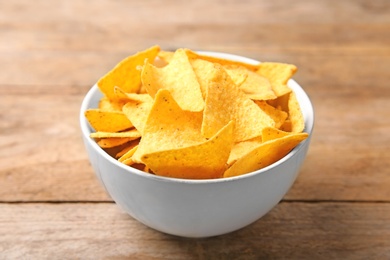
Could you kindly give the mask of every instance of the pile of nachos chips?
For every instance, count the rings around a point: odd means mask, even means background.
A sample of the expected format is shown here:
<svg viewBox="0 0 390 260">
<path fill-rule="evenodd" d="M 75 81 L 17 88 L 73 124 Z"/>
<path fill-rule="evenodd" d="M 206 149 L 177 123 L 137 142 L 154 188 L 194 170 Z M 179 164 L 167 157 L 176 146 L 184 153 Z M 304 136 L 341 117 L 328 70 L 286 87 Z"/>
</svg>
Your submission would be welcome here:
<svg viewBox="0 0 390 260">
<path fill-rule="evenodd" d="M 288 87 L 287 82 L 297 70 L 296 66 L 289 64 L 266 62 L 255 65 L 202 55 L 188 49 L 178 49 L 174 52 L 161 50 L 159 46 L 152 47 L 125 58 L 96 83 L 103 95 L 99 102 L 98 108 L 92 108 L 85 111 L 85 116 L 94 130 L 89 136 L 95 139 L 98 145 L 121 163 L 155 175 L 175 178 L 192 179 L 211 179 L 238 176 L 263 168 L 281 159 L 309 135 L 304 132 L 304 119 L 294 92 Z"/>
</svg>

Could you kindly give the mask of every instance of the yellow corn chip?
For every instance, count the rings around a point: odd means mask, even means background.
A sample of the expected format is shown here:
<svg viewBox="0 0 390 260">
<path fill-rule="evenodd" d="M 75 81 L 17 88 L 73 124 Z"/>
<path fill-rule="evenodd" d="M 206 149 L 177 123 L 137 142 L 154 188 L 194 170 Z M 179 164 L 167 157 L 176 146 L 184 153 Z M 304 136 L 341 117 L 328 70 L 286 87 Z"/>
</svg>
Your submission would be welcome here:
<svg viewBox="0 0 390 260">
<path fill-rule="evenodd" d="M 170 51 L 165 51 L 161 50 L 158 54 L 159 59 L 160 59 L 166 63 L 167 64 L 171 61 L 174 54 L 174 52 Z"/>
<path fill-rule="evenodd" d="M 127 163 L 131 162 L 127 159 L 132 159 L 133 154 L 135 153 L 138 147 L 138 144 L 134 144 L 130 146 L 129 147 L 129 148 L 126 153 L 123 154 L 123 155 L 117 160 L 121 162 L 128 161 L 124 164 L 130 165 Z"/>
<path fill-rule="evenodd" d="M 199 59 L 190 59 L 190 62 L 194 71 L 200 86 L 201 92 L 204 99 L 206 98 L 207 87 L 209 83 L 215 72 L 214 73 L 215 68 L 214 64 L 205 60 Z"/>
<path fill-rule="evenodd" d="M 233 163 L 246 154 L 255 148 L 259 146 L 262 142 L 262 137 L 260 136 L 261 137 L 256 137 L 252 139 L 234 144 L 227 163 L 228 163 L 228 166 L 232 165 Z"/>
<path fill-rule="evenodd" d="M 98 106 L 99 109 L 109 111 L 122 111 L 122 107 L 126 102 L 119 100 L 111 100 L 104 96 L 100 100 Z"/>
<path fill-rule="evenodd" d="M 132 138 L 136 139 L 140 137 L 141 137 L 141 135 L 139 131 L 135 129 L 131 129 L 131 130 L 120 132 L 104 132 L 100 131 L 96 132 L 90 134 L 90 137 L 95 138 Z"/>
<path fill-rule="evenodd" d="M 122 107 L 123 112 L 133 124 L 136 129 L 142 134 L 143 134 L 145 124 L 153 105 L 153 100 L 151 99 L 150 101 L 142 102 L 129 102 L 125 105 Z"/>
<path fill-rule="evenodd" d="M 280 128 L 280 130 L 287 132 L 292 132 L 292 124 L 291 120 L 287 119 Z"/>
<path fill-rule="evenodd" d="M 267 77 L 270 82 L 274 92 L 277 97 L 284 95 L 291 92 L 291 89 L 287 85 L 288 81 L 296 71 L 297 69 L 295 65 L 282 63 L 270 62 L 259 63 L 257 72 L 262 76 Z"/>
<path fill-rule="evenodd" d="M 202 128 L 202 134 L 207 138 L 212 136 L 231 120 L 235 121 L 234 137 L 235 142 L 247 140 L 261 135 L 262 129 L 266 126 L 274 126 L 275 122 L 251 100 L 237 87 L 224 69 L 219 65 L 217 63 L 214 76 L 208 87 L 206 99 L 206 105 L 204 110 Z"/>
<path fill-rule="evenodd" d="M 144 65 L 145 60 L 153 61 L 157 55 L 160 49 L 160 46 L 154 46 L 150 48 L 141 52 L 139 52 L 134 55 L 130 56 L 123 60 L 118 64 L 110 71 L 100 79 L 97 84 L 100 90 L 110 99 L 115 99 L 114 87 L 117 86 L 121 88 L 126 92 L 132 92 L 137 93 L 139 90 L 141 85 L 140 72 L 136 67 Z"/>
<path fill-rule="evenodd" d="M 117 111 L 107 111 L 99 109 L 89 109 L 85 111 L 85 116 L 95 131 L 110 132 L 116 132 L 125 130 L 130 128 L 134 126 L 128 119 L 123 112 Z"/>
<path fill-rule="evenodd" d="M 240 87 L 246 80 L 250 71 L 246 68 L 242 66 L 234 65 L 224 65 L 223 67 L 236 85 Z"/>
<path fill-rule="evenodd" d="M 265 101 L 255 101 L 256 104 L 268 115 L 274 120 L 276 129 L 277 128 L 280 128 L 288 117 L 288 114 L 285 112 L 281 110 L 277 109 L 270 105 Z"/>
<path fill-rule="evenodd" d="M 131 141 L 126 145 L 125 145 L 119 150 L 117 150 L 114 157 L 116 158 L 120 158 L 121 157 L 134 147 L 139 145 L 140 139 L 136 139 L 132 141 Z"/>
<path fill-rule="evenodd" d="M 262 141 L 264 142 L 275 139 L 284 137 L 291 134 L 292 133 L 284 131 L 271 127 L 267 127 L 263 129 L 262 134 Z"/>
<path fill-rule="evenodd" d="M 289 112 L 288 110 L 289 116 L 289 120 L 290 118 L 292 128 L 291 129 L 292 132 L 301 132 L 304 130 L 305 124 L 302 112 L 300 106 L 296 97 L 295 93 L 291 92 L 289 98 L 288 104 Z"/>
<path fill-rule="evenodd" d="M 220 178 L 226 168 L 226 164 L 233 142 L 233 121 L 231 121 L 213 137 L 202 143 L 187 147 L 161 151 L 142 155 L 142 161 L 157 175 L 176 178 L 191 179 L 209 179 Z"/>
<path fill-rule="evenodd" d="M 200 112 L 193 112 L 182 110 L 173 98 L 170 92 L 166 89 L 161 89 L 156 94 L 154 103 L 152 107 L 143 130 L 143 134 L 141 141 L 137 150 L 133 157 L 134 161 L 142 164 L 141 157 L 144 154 L 164 150 L 180 148 L 196 144 L 205 141 L 205 138 L 201 135 L 202 113 Z"/>
<path fill-rule="evenodd" d="M 133 140 L 133 138 L 121 138 L 117 137 L 119 138 L 104 138 L 97 141 L 97 144 L 102 148 L 110 148 L 119 146 L 124 144 Z"/>
<path fill-rule="evenodd" d="M 274 99 L 277 97 L 274 92 L 271 85 L 270 81 L 267 78 L 260 75 L 259 74 L 252 71 L 248 71 L 247 77 L 245 81 L 240 85 L 240 89 L 250 98 L 254 100 L 267 100 Z"/>
<path fill-rule="evenodd" d="M 210 62 L 215 63 L 222 65 L 230 65 L 241 66 L 245 67 L 250 70 L 255 71 L 258 69 L 258 65 L 254 65 L 252 64 L 230 60 L 222 58 L 213 57 L 205 55 L 199 54 L 191 50 L 187 49 L 186 50 L 187 54 L 189 58 L 194 59 L 200 59 L 205 60 Z"/>
<path fill-rule="evenodd" d="M 281 138 L 273 139 L 262 143 L 257 147 L 239 159 L 228 169 L 224 172 L 224 177 L 232 177 L 258 170 L 270 165 L 284 157 L 286 155 L 295 147 L 302 141 L 307 138 L 308 134 L 306 133 L 292 133 L 292 134 L 285 136 Z"/>
<path fill-rule="evenodd" d="M 198 80 L 186 54 L 186 52 L 182 49 L 178 49 L 175 53 L 168 65 L 162 68 L 158 68 L 151 64 L 147 63 L 144 66 L 141 75 L 142 83 L 148 92 L 153 98 L 159 89 L 168 89 L 181 108 L 185 110 L 197 112 L 202 111 L 204 107 L 204 102 Z"/>
<path fill-rule="evenodd" d="M 116 87 L 115 86 L 114 91 L 118 99 L 125 103 L 129 101 L 148 102 L 152 102 L 153 100 L 153 99 L 149 94 L 145 93 L 141 94 L 137 93 L 127 93 L 122 89 L 118 87 Z"/>
</svg>

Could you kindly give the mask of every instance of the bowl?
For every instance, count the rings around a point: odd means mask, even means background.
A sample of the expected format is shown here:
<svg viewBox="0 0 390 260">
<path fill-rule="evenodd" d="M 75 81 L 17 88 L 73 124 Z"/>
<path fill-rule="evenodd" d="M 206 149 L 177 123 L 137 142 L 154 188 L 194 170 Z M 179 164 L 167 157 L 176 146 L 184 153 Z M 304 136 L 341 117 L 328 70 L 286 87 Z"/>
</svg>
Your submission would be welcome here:
<svg viewBox="0 0 390 260">
<path fill-rule="evenodd" d="M 84 112 L 89 108 L 96 108 L 102 95 L 97 86 L 93 86 L 86 95 L 82 103 L 80 111 L 80 121 L 82 136 L 93 170 L 102 185 L 113 200 L 118 205 L 133 218 L 153 229 L 169 234 L 184 237 L 209 237 L 225 234 L 242 228 L 258 220 L 277 205 L 293 184 L 307 153 L 311 139 L 314 121 L 314 111 L 309 97 L 296 81 L 290 79 L 288 84 L 296 94 L 299 103 L 305 120 L 305 131 L 310 135 L 287 155 L 278 161 L 267 167 L 244 175 L 228 178 L 204 180 L 190 180 L 162 177 L 147 173 L 125 165 L 113 158 L 98 146 L 94 139 L 89 136 L 93 130 L 84 116 Z M 208 55 L 257 65 L 258 61 L 243 57 L 230 54 L 210 52 L 200 52 Z"/>
</svg>

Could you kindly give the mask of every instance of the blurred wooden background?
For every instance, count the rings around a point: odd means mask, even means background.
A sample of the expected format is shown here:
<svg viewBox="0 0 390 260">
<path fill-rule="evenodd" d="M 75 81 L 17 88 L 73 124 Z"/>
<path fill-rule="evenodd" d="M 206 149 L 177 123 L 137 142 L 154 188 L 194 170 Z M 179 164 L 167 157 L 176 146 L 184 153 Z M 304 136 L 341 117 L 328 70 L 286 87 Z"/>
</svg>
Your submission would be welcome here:
<svg viewBox="0 0 390 260">
<path fill-rule="evenodd" d="M 387 116 L 390 106 L 390 2 L 386 0 L 249 1 L 227 0 L 201 1 L 111 1 L 107 0 L 87 1 L 12 0 L 0 2 L 0 259 L 52 259 L 57 257 L 75 259 L 276 259 L 390 259 L 390 121 Z M 169 51 L 183 46 L 191 49 L 233 53 L 264 61 L 288 62 L 297 65 L 300 70 L 294 77 L 312 98 L 316 115 L 315 131 L 307 159 L 294 186 L 281 202 L 266 216 L 250 226 L 228 235 L 205 239 L 183 239 L 159 233 L 144 226 L 122 212 L 110 199 L 99 184 L 89 164 L 81 139 L 78 121 L 79 108 L 84 95 L 97 79 L 125 57 L 155 44 Z"/>
</svg>

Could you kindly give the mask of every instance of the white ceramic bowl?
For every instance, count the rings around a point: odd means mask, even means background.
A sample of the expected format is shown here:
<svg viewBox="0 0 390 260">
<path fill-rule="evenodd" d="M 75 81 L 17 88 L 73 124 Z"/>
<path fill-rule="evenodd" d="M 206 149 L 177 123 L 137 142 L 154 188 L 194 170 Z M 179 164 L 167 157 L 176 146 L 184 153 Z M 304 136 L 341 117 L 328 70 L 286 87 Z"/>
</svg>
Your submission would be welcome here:
<svg viewBox="0 0 390 260">
<path fill-rule="evenodd" d="M 222 179 L 204 180 L 192 180 L 176 179 L 156 176 L 127 166 L 117 161 L 100 148 L 89 136 L 92 130 L 84 116 L 84 111 L 89 108 L 96 108 L 99 100 L 102 96 L 97 86 L 93 86 L 83 100 L 80 113 L 80 121 L 83 140 L 88 153 L 91 164 L 99 180 L 113 200 L 125 211 L 134 218 L 152 228 L 170 234 L 186 237 L 208 237 L 228 233 L 244 227 L 256 221 L 272 209 L 283 197 L 292 185 L 306 156 L 312 134 L 314 119 L 313 107 L 309 98 L 304 91 L 294 80 L 290 80 L 288 84 L 296 94 L 305 119 L 305 130 L 310 136 L 301 143 L 282 159 L 267 167 L 257 171 L 240 176 Z M 254 64 L 259 63 L 254 60 L 230 54 L 207 52 L 202 52 L 205 54 Z"/>
</svg>

